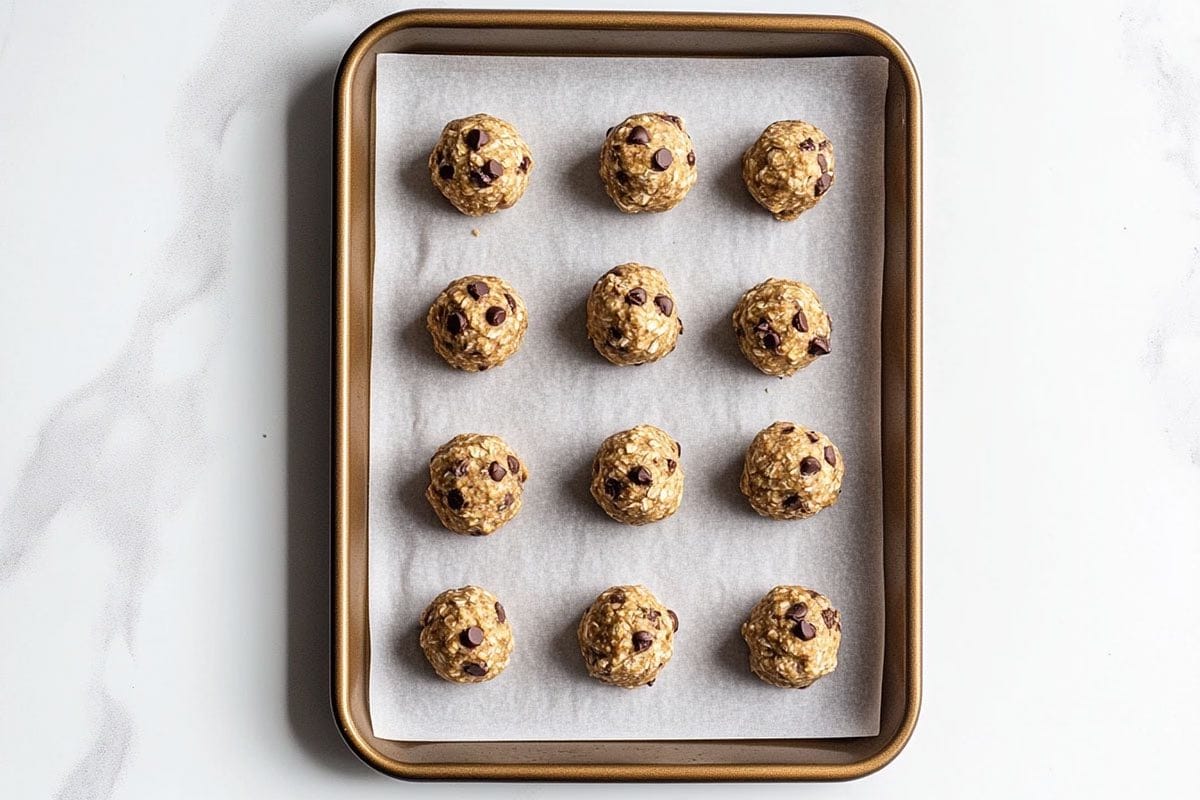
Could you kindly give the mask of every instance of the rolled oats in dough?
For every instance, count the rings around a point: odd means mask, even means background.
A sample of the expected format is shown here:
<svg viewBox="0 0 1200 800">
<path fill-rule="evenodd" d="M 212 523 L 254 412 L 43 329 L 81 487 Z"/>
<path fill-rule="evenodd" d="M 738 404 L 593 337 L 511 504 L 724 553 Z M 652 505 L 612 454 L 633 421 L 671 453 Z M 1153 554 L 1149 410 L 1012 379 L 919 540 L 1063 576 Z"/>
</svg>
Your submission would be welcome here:
<svg viewBox="0 0 1200 800">
<path fill-rule="evenodd" d="M 633 688 L 652 684 L 672 657 L 674 636 L 679 626 L 677 614 L 665 607 L 644 585 L 613 586 L 601 593 L 585 612 L 579 623 L 578 638 L 581 651 L 589 675 L 603 682 L 625 688 Z"/>
<path fill-rule="evenodd" d="M 680 117 L 663 113 L 635 114 L 609 130 L 601 150 L 600 175 L 607 193 L 620 210 L 627 213 L 668 211 L 681 202 L 695 183 L 697 175 L 696 160 L 692 142 Z"/>
<path fill-rule="evenodd" d="M 436 352 L 453 367 L 467 371 L 482 371 L 502 364 L 519 349 L 528 325 L 528 313 L 522 298 L 510 284 L 496 276 L 471 275 L 454 280 L 437 297 L 427 313 L 426 326 L 431 335 Z"/>
<path fill-rule="evenodd" d="M 479 536 L 491 534 L 516 516 L 522 505 L 523 486 L 528 477 L 528 469 L 500 437 L 481 434 L 461 434 L 437 449 L 429 464 L 430 482 L 425 495 L 444 527 L 456 533 Z"/>
<path fill-rule="evenodd" d="M 592 463 L 591 493 L 603 510 L 616 521 L 633 525 L 641 525 L 658 521 L 673 515 L 681 505 L 685 477 L 680 460 L 681 447 L 667 433 L 652 425 L 640 425 L 608 437 L 601 445 Z"/>
<path fill-rule="evenodd" d="M 777 586 L 760 599 L 740 629 L 749 649 L 750 670 L 765 682 L 783 688 L 805 688 L 821 677 L 835 671 L 841 636 L 840 614 L 825 596 L 800 586 Z"/>
<path fill-rule="evenodd" d="M 770 278 L 747 291 L 737 303 L 732 316 L 732 326 L 741 351 L 754 366 L 768 375 L 786 377 L 807 366 L 818 358 L 831 352 L 832 321 L 813 289 L 800 281 Z"/>
<path fill-rule="evenodd" d="M 494 595 L 480 587 L 469 585 L 461 588 L 444 591 L 429 604 L 420 617 L 420 646 L 439 677 L 454 683 L 480 683 L 493 679 L 505 669 L 514 647 L 513 633 L 504 608 Z"/>
<path fill-rule="evenodd" d="M 844 463 L 839 449 L 823 434 L 786 421 L 777 421 L 757 434 L 746 451 L 740 487 L 756 512 L 765 517 L 782 520 L 806 519 L 837 502 L 844 473 Z"/>
<path fill-rule="evenodd" d="M 772 213 L 777 220 L 791 221 L 817 204 L 833 184 L 835 173 L 835 157 L 832 143 L 821 130 L 806 122 L 795 120 L 776 121 L 766 128 L 753 145 L 743 154 L 742 175 L 748 190 L 757 202 Z"/>
<path fill-rule="evenodd" d="M 465 118 L 453 120 L 446 125 L 428 160 L 432 183 L 461 212 L 469 216 L 480 216 L 510 207 L 518 201 L 526 190 L 534 164 L 529 148 L 515 128 L 504 120 L 484 114 L 476 114 Z"/>
<path fill-rule="evenodd" d="M 611 363 L 619 365 L 637 365 L 657 361 L 672 352 L 683 329 L 676 302 L 663 274 L 655 268 L 635 263 L 627 263 L 615 267 L 603 275 L 594 285 L 587 302 L 587 330 L 596 350 Z"/>
</svg>

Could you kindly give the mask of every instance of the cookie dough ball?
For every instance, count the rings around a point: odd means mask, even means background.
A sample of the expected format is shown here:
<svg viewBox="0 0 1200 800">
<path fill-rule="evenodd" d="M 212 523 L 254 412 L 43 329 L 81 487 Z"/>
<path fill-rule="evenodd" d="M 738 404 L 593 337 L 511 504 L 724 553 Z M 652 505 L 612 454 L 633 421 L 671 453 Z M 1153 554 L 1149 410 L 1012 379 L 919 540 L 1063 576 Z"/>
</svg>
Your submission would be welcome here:
<svg viewBox="0 0 1200 800">
<path fill-rule="evenodd" d="M 425 609 L 420 619 L 420 645 L 430 663 L 441 678 L 454 683 L 480 683 L 493 679 L 506 668 L 514 646 L 513 634 L 504 608 L 494 595 L 480 587 L 469 585 L 441 592 Z"/>
<path fill-rule="evenodd" d="M 641 525 L 658 521 L 673 515 L 680 507 L 684 485 L 683 469 L 679 461 L 681 448 L 667 433 L 654 426 L 640 425 L 608 437 L 601 445 L 592 463 L 591 493 L 602 509 L 616 521 L 633 525 Z"/>
<path fill-rule="evenodd" d="M 832 321 L 813 289 L 799 281 L 771 278 L 748 290 L 737 303 L 732 316 L 733 329 L 741 351 L 756 368 L 770 376 L 788 377 L 831 351 Z"/>
<path fill-rule="evenodd" d="M 697 175 L 695 154 L 691 140 L 680 117 L 662 113 L 645 113 L 632 116 L 609 130 L 601 150 L 600 173 L 606 192 L 621 211 L 628 213 L 667 211 L 680 203 L 695 183 Z"/>
<path fill-rule="evenodd" d="M 748 647 L 751 671 L 765 682 L 783 688 L 806 688 L 819 678 L 834 671 L 841 638 L 840 614 L 825 596 L 800 586 L 777 586 L 760 599 L 740 629 Z"/>
<path fill-rule="evenodd" d="M 674 297 L 663 274 L 655 268 L 635 263 L 628 263 L 613 268 L 598 280 L 591 291 L 587 304 L 587 326 L 588 334 L 598 352 L 611 363 L 619 365 L 638 365 L 656 361 L 672 352 L 683 329 Z"/>
<path fill-rule="evenodd" d="M 778 421 L 758 433 L 747 450 L 740 485 L 741 490 L 757 513 L 774 519 L 785 520 L 808 518 L 837 502 L 845 469 L 839 450 L 825 435 L 790 422 Z"/>
<path fill-rule="evenodd" d="M 466 371 L 477 372 L 501 365 L 519 349 L 528 325 L 528 313 L 523 300 L 511 285 L 496 276 L 470 275 L 452 282 L 438 296 L 429 309 L 426 321 L 436 352 L 453 367 Z"/>
<path fill-rule="evenodd" d="M 834 181 L 835 161 L 832 143 L 820 129 L 804 121 L 788 120 L 773 123 L 765 129 L 758 139 L 743 155 L 742 164 L 743 179 L 751 195 L 778 220 L 790 221 L 814 206 L 829 189 Z"/>
<path fill-rule="evenodd" d="M 430 482 L 425 495 L 444 527 L 456 533 L 478 536 L 491 534 L 516 516 L 521 507 L 523 486 L 528 477 L 527 468 L 499 436 L 479 434 L 461 434 L 438 448 L 430 462 Z"/>
<path fill-rule="evenodd" d="M 432 183 L 459 211 L 468 216 L 480 216 L 510 207 L 518 201 L 526 190 L 534 164 L 529 148 L 515 128 L 504 120 L 485 114 L 477 114 L 448 122 L 428 160 Z"/>
<path fill-rule="evenodd" d="M 679 626 L 678 616 L 666 607 L 645 587 L 639 585 L 613 586 L 604 591 L 583 614 L 578 629 L 579 646 L 589 675 L 603 682 L 625 688 L 633 688 L 652 684 L 672 657 L 674 636 Z"/>
</svg>

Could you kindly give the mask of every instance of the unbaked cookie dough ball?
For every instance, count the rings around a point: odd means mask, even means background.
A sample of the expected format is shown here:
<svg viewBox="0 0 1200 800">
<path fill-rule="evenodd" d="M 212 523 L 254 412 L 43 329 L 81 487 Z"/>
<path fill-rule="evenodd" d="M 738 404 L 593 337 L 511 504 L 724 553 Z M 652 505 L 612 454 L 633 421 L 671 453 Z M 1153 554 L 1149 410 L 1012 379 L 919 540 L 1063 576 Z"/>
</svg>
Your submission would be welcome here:
<svg viewBox="0 0 1200 800">
<path fill-rule="evenodd" d="M 612 268 L 595 283 L 587 302 L 587 326 L 588 334 L 598 352 L 611 363 L 619 365 L 639 365 L 659 360 L 674 350 L 683 327 L 674 298 L 663 274 L 655 268 L 635 263 L 628 263 Z"/>
<path fill-rule="evenodd" d="M 813 289 L 802 282 L 786 279 L 770 278 L 747 291 L 737 303 L 732 316 L 733 329 L 741 351 L 756 368 L 769 375 L 781 377 L 790 376 L 818 358 L 831 352 L 832 321 Z"/>
<path fill-rule="evenodd" d="M 437 297 L 427 313 L 426 322 L 435 350 L 453 367 L 466 371 L 477 372 L 501 365 L 519 349 L 528 325 L 528 313 L 522 298 L 510 284 L 495 276 L 470 275 L 451 282 Z"/>
<path fill-rule="evenodd" d="M 662 113 L 644 113 L 632 116 L 609 130 L 601 150 L 600 173 L 606 192 L 621 211 L 628 213 L 667 211 L 680 203 L 695 183 L 697 175 L 695 154 L 691 140 L 680 117 Z"/>
<path fill-rule="evenodd" d="M 526 190 L 534 163 L 529 148 L 515 128 L 504 120 L 485 114 L 477 114 L 448 122 L 428 160 L 432 183 L 462 213 L 469 216 L 480 216 L 510 207 L 518 201 Z"/>
<path fill-rule="evenodd" d="M 682 448 L 667 433 L 652 425 L 640 425 L 608 437 L 601 445 L 592 463 L 591 493 L 602 509 L 616 521 L 633 525 L 641 525 L 658 521 L 673 515 L 681 505 L 685 476 L 679 460 Z"/>
<path fill-rule="evenodd" d="M 665 607 L 644 585 L 613 586 L 604 591 L 583 614 L 578 629 L 579 646 L 589 675 L 603 682 L 625 688 L 633 688 L 652 684 L 672 657 L 674 636 L 679 626 L 678 615 Z"/>
<path fill-rule="evenodd" d="M 495 596 L 480 587 L 469 585 L 461 588 L 444 591 L 431 602 L 421 615 L 420 645 L 430 663 L 441 678 L 454 683 L 480 683 L 493 679 L 505 669 L 514 647 L 514 639 L 505 609 Z"/>
<path fill-rule="evenodd" d="M 478 536 L 491 534 L 516 516 L 521 507 L 523 486 L 528 477 L 528 470 L 503 440 L 497 436 L 480 434 L 461 434 L 438 448 L 430 462 L 430 482 L 425 495 L 444 527 L 456 533 Z"/>
<path fill-rule="evenodd" d="M 806 688 L 819 678 L 834 671 L 841 638 L 840 614 L 825 596 L 800 586 L 777 586 L 758 601 L 741 627 L 741 633 L 748 646 L 751 671 L 765 682 L 783 688 Z"/>
<path fill-rule="evenodd" d="M 837 502 L 845 469 L 839 449 L 823 434 L 786 421 L 777 421 L 757 434 L 747 449 L 740 484 L 741 490 L 757 513 L 774 519 L 787 520 L 808 518 Z"/>
<path fill-rule="evenodd" d="M 820 129 L 802 120 L 775 121 L 764 130 L 757 140 L 743 155 L 742 164 L 743 179 L 751 195 L 778 220 L 790 221 L 814 206 L 829 189 L 834 181 L 835 161 L 832 143 Z"/>
</svg>

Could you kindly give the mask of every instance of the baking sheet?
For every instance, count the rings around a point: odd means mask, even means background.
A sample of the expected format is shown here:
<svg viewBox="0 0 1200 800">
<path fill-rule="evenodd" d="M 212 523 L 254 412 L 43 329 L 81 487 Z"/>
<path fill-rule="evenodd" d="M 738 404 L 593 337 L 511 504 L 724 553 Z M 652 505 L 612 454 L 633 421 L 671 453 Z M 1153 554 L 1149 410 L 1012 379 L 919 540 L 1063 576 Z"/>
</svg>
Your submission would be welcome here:
<svg viewBox="0 0 1200 800">
<path fill-rule="evenodd" d="M 370 710 L 376 736 L 404 740 L 498 740 L 846 737 L 878 734 L 883 641 L 879 330 L 883 250 L 883 112 L 888 67 L 884 58 L 768 59 L 541 58 L 386 54 L 378 57 L 375 165 L 376 213 L 371 397 L 369 579 L 371 651 Z M 425 160 L 446 120 L 482 111 L 513 121 L 529 143 L 536 163 L 529 190 L 516 207 L 478 220 L 458 215 L 430 184 Z M 751 675 L 738 626 L 760 595 L 780 583 L 799 583 L 825 592 L 842 612 L 843 638 L 837 671 L 803 692 L 771 688 Z M 736 488 L 744 451 L 756 431 L 781 418 L 824 430 L 840 446 L 847 466 L 840 503 L 807 521 L 777 522 L 755 516 Z M 458 537 L 441 528 L 423 496 L 435 447 L 463 431 L 501 434 L 530 468 L 523 511 L 491 537 Z M 619 583 L 644 583 L 681 617 L 674 657 L 654 686 L 628 692 L 587 678 L 574 635 L 580 613 L 602 589 Z M 682 115 L 695 142 L 700 180 L 682 205 L 664 214 L 621 215 L 606 197 L 596 175 L 599 148 L 606 128 L 641 110 Z M 615 368 L 593 351 L 584 329 L 585 296 L 600 273 L 629 260 L 658 266 L 669 279 L 687 330 L 674 354 L 651 366 Z M 434 354 L 423 321 L 430 301 L 452 279 L 470 273 L 499 274 L 519 288 L 530 310 L 530 327 L 521 351 L 502 368 L 475 375 L 452 370 Z M 833 353 L 790 379 L 764 377 L 742 359 L 728 319 L 742 291 L 770 276 L 801 278 L 816 289 L 835 322 Z M 658 424 L 682 443 L 687 488 L 678 515 L 637 529 L 610 521 L 588 495 L 589 463 L 603 437 L 639 423 Z M 419 613 L 437 592 L 471 582 L 487 588 L 505 602 L 517 647 L 508 669 L 495 680 L 476 686 L 448 685 L 433 674 L 417 644 Z M 799 117 L 821 126 L 836 144 L 838 181 L 818 206 L 793 223 L 779 223 L 752 201 L 740 180 L 740 154 L 770 121 Z"/>
</svg>

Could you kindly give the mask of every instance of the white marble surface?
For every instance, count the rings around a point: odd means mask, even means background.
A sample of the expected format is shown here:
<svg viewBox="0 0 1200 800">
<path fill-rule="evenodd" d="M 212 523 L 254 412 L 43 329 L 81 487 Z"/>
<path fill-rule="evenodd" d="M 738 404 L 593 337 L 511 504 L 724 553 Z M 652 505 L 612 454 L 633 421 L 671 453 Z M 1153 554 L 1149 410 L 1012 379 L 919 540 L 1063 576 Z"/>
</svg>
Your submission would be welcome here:
<svg viewBox="0 0 1200 800">
<path fill-rule="evenodd" d="M 329 351 L 330 81 L 341 52 L 359 29 L 396 7 L 392 2 L 0 2 L 0 538 L 0 797 L 461 797 L 462 786 L 399 784 L 371 773 L 343 749 L 327 712 L 326 612 Z M 883 24 L 907 46 L 922 77 L 926 108 L 925 705 L 910 747 L 881 774 L 849 785 L 757 788 L 762 796 L 1179 796 L 1194 792 L 1200 677 L 1200 116 L 1200 7 L 1188 0 L 1055 3 L 757 2 L 755 8 L 853 13 Z M 472 787 L 480 797 L 725 797 L 736 787 Z M 661 7 L 728 8 L 734 3 L 660 3 Z"/>
</svg>

